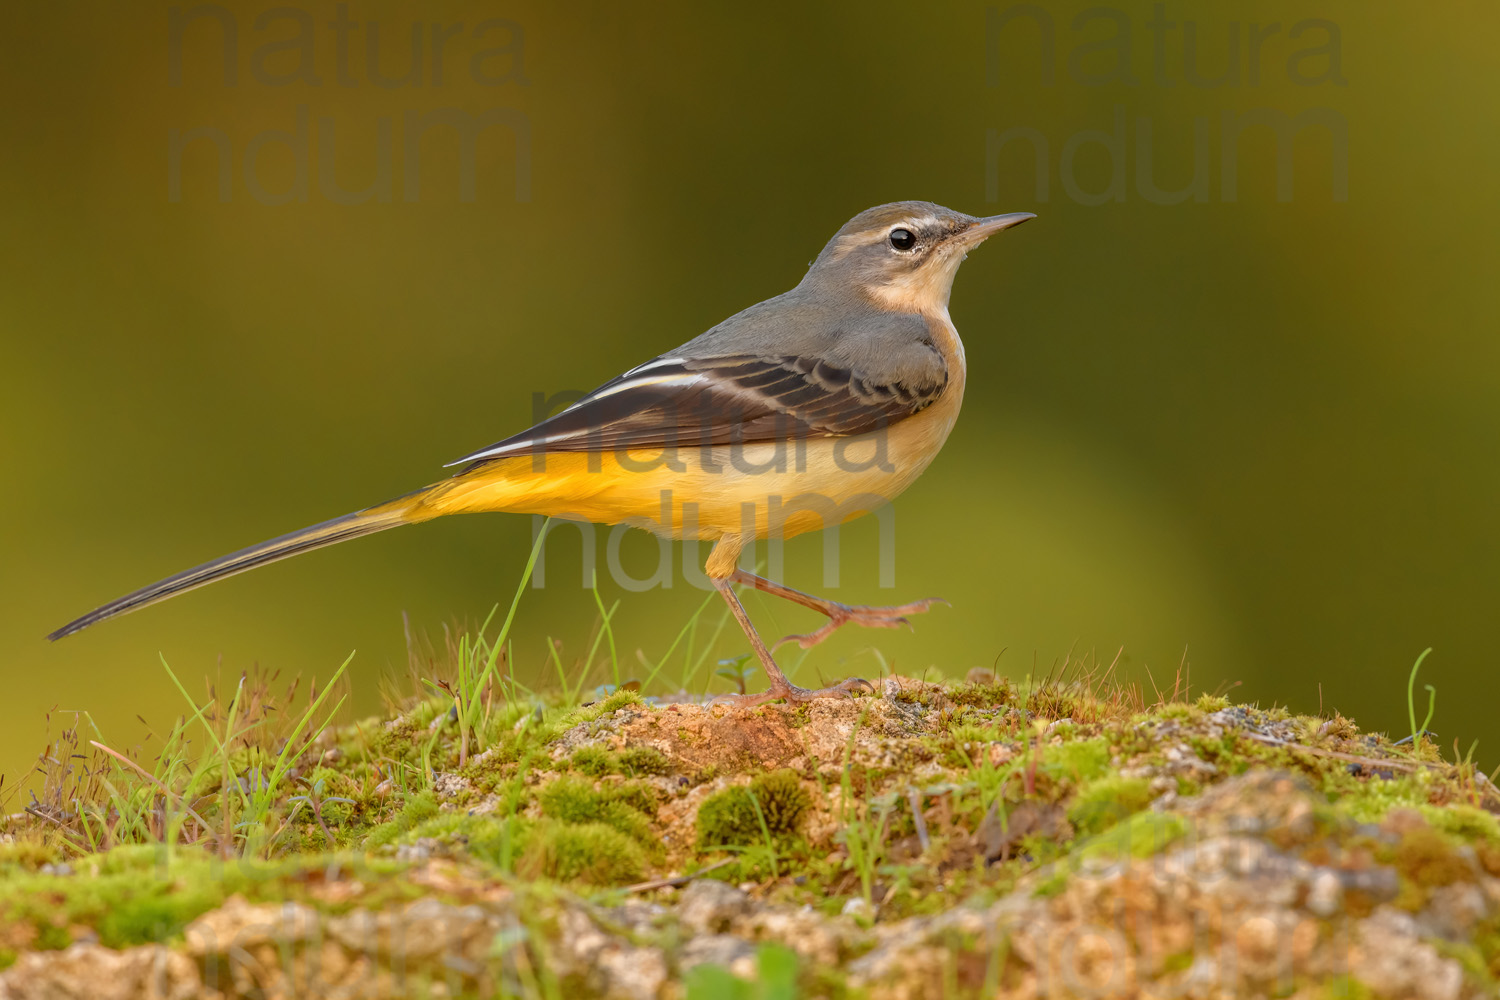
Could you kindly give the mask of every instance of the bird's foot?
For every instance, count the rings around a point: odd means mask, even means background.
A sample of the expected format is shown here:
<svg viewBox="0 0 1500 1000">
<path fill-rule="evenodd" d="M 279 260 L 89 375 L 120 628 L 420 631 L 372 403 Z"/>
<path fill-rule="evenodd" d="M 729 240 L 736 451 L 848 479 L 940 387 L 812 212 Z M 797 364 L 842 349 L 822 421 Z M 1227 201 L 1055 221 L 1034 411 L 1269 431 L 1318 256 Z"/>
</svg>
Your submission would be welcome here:
<svg viewBox="0 0 1500 1000">
<path fill-rule="evenodd" d="M 824 641 L 843 625 L 852 623 L 867 627 L 892 628 L 911 625 L 907 616 L 926 612 L 935 604 L 949 604 L 943 598 L 929 598 L 897 606 L 852 606 L 830 601 L 816 609 L 830 617 L 828 623 L 811 633 L 787 635 L 773 644 L 773 650 L 789 642 L 794 642 L 802 648 L 807 649 Z"/>
<path fill-rule="evenodd" d="M 726 704 L 739 708 L 750 708 L 782 699 L 791 705 L 804 704 L 820 698 L 852 698 L 855 692 L 864 689 L 873 694 L 877 691 L 874 685 L 862 678 L 852 677 L 834 685 L 818 689 L 805 689 L 784 680 L 774 680 L 769 688 L 764 692 L 753 694 L 735 694 L 718 696 L 713 702 Z"/>
</svg>

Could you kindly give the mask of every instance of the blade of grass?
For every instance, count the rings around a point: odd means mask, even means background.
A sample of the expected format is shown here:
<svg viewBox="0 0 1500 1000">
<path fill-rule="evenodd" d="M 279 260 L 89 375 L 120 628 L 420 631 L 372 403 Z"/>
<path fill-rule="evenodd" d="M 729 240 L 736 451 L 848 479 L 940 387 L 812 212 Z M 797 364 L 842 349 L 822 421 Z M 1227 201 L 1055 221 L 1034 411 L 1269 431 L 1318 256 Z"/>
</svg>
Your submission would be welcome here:
<svg viewBox="0 0 1500 1000">
<path fill-rule="evenodd" d="M 91 745 L 114 758 L 139 774 L 149 782 L 159 788 L 170 799 L 177 799 L 178 807 L 185 813 L 193 817 L 206 830 L 212 829 L 205 819 L 179 798 L 165 785 L 160 782 L 155 776 L 127 757 L 97 741 L 90 740 Z"/>
<path fill-rule="evenodd" d="M 586 678 L 586 673 L 582 675 L 576 688 L 569 685 L 564 666 L 562 662 L 557 643 L 549 636 L 547 640 L 548 652 L 557 672 L 562 692 L 562 704 L 567 707 L 576 704 L 576 700 Z"/>
<path fill-rule="evenodd" d="M 1418 656 L 1409 675 L 1407 692 L 1409 716 L 1411 728 L 1414 754 L 1419 747 L 1422 733 L 1426 731 L 1427 726 L 1431 721 L 1435 708 L 1436 689 L 1433 685 L 1425 685 L 1429 695 L 1428 715 L 1419 729 L 1416 723 L 1414 691 L 1417 674 L 1425 658 L 1433 651 L 1430 646 Z"/>
<path fill-rule="evenodd" d="M 600 611 L 603 623 L 601 631 L 607 637 L 610 653 L 613 682 L 617 689 L 621 681 L 617 649 L 612 624 L 613 617 L 621 602 L 617 599 L 606 614 L 602 599 L 595 580 L 592 590 L 596 603 Z"/>
<path fill-rule="evenodd" d="M 335 687 L 338 681 L 356 654 L 352 650 L 299 719 L 291 734 L 287 737 L 273 765 L 271 773 L 264 783 L 257 782 L 254 808 L 257 820 L 263 822 L 275 798 L 278 787 L 288 772 L 308 749 L 316 738 L 330 723 L 345 700 L 342 695 L 321 724 L 298 746 L 299 738 Z"/>
<path fill-rule="evenodd" d="M 731 616 L 730 608 L 726 604 L 714 628 L 688 673 L 684 676 L 682 686 L 685 691 L 692 679 L 696 677 L 711 654 Z"/>
<path fill-rule="evenodd" d="M 710 592 L 689 618 L 666 651 L 642 682 L 642 690 L 646 689 L 650 684 L 661 672 L 698 617 L 703 614 L 713 599 L 717 596 L 716 592 Z"/>
<path fill-rule="evenodd" d="M 610 620 L 620 603 L 618 599 L 608 611 L 604 609 L 596 587 L 592 590 L 600 612 L 600 626 L 594 633 L 589 651 L 583 667 L 583 675 L 585 679 L 591 674 L 595 657 L 610 625 Z M 612 655 L 613 659 L 613 641 L 611 632 L 610 636 Z M 581 679 L 580 688 L 585 683 Z"/>
<path fill-rule="evenodd" d="M 779 869 L 777 863 L 777 854 L 774 842 L 769 830 L 764 814 L 757 797 L 753 791 L 749 791 L 749 799 L 755 811 L 758 823 L 765 841 L 766 848 L 774 880 L 779 878 Z"/>
<path fill-rule="evenodd" d="M 490 653 L 485 666 L 471 688 L 476 697 L 466 697 L 465 713 L 471 726 L 477 721 L 477 695 L 495 672 L 500 654 L 506 643 L 521 597 L 530 581 L 545 538 L 552 525 L 550 517 L 542 525 L 533 544 L 525 568 L 497 637 L 490 647 Z M 513 659 L 511 666 L 513 675 Z"/>
</svg>

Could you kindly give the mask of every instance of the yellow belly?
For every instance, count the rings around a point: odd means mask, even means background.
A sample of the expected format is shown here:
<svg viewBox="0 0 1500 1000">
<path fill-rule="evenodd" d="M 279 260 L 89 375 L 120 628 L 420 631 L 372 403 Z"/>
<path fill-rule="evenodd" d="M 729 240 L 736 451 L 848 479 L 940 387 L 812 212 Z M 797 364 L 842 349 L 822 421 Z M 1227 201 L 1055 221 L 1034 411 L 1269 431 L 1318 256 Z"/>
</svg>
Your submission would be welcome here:
<svg viewBox="0 0 1500 1000">
<path fill-rule="evenodd" d="M 608 524 L 626 523 L 671 537 L 715 540 L 728 535 L 784 538 L 856 518 L 896 498 L 924 471 L 946 439 L 957 415 L 961 387 L 920 413 L 884 429 L 849 438 L 825 438 L 673 450 L 649 449 L 604 453 L 558 453 L 502 459 L 434 486 L 422 497 L 413 521 L 455 513 L 497 511 L 539 514 Z"/>
</svg>

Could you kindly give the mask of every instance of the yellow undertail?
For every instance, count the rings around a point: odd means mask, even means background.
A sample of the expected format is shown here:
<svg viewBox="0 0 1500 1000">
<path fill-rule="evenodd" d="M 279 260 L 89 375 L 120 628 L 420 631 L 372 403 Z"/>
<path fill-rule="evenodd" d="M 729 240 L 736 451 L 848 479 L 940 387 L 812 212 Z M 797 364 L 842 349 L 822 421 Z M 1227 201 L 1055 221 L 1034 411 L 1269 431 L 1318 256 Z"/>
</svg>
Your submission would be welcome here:
<svg viewBox="0 0 1500 1000">
<path fill-rule="evenodd" d="M 670 537 L 713 540 L 793 535 L 847 520 L 876 508 L 914 477 L 916 469 L 898 484 L 868 480 L 862 492 L 858 476 L 819 474 L 833 468 L 826 458 L 816 453 L 812 468 L 750 473 L 727 462 L 708 470 L 695 461 L 685 470 L 662 463 L 660 451 L 625 454 L 555 453 L 544 457 L 520 456 L 485 463 L 405 496 L 251 546 L 172 576 L 105 604 L 48 635 L 53 641 L 104 620 L 142 608 L 218 580 L 298 554 L 395 527 L 458 513 L 497 512 L 531 513 L 608 524 L 627 523 Z M 808 486 L 825 480 L 837 489 L 833 495 L 809 492 Z M 765 457 L 753 453 L 745 461 L 765 461 Z"/>
</svg>

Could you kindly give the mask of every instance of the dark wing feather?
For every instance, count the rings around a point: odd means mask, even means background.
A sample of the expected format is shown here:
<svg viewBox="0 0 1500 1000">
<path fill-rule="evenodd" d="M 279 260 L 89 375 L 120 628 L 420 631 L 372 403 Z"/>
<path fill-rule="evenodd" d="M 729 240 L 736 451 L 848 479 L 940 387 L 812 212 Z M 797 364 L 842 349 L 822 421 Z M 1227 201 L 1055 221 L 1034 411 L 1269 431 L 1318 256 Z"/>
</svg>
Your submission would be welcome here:
<svg viewBox="0 0 1500 1000">
<path fill-rule="evenodd" d="M 932 404 L 947 385 L 947 371 L 935 348 L 922 366 L 908 366 L 906 377 L 865 375 L 818 358 L 799 356 L 723 356 L 698 359 L 664 356 L 608 382 L 569 408 L 527 430 L 451 464 L 546 452 L 608 451 L 626 448 L 692 447 L 859 434 L 894 423 Z"/>
</svg>

